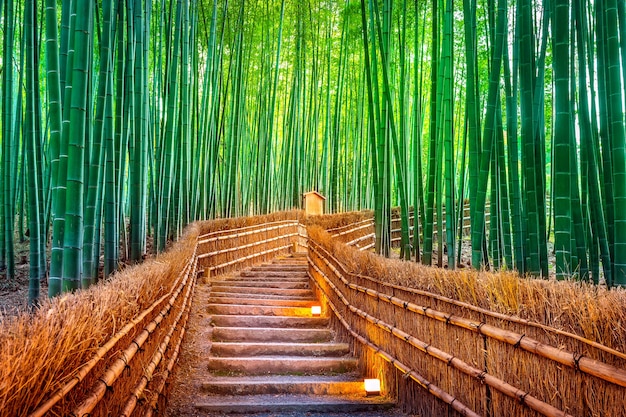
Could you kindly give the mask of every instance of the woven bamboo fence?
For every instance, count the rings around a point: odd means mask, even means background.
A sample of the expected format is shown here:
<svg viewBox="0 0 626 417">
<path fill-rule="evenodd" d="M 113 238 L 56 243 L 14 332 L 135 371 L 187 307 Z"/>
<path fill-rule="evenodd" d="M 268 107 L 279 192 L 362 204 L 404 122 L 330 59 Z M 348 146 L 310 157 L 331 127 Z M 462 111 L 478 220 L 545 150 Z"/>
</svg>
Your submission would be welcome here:
<svg viewBox="0 0 626 417">
<path fill-rule="evenodd" d="M 0 319 L 0 417 L 45 416 L 149 416 L 163 414 L 168 391 L 168 379 L 176 363 L 184 336 L 197 276 L 206 268 L 219 273 L 245 267 L 293 250 L 297 244 L 306 245 L 304 227 L 297 221 L 303 216 L 303 212 L 293 211 L 263 216 L 198 222 L 189 226 L 181 238 L 166 253 L 117 273 L 113 278 L 87 290 L 44 301 L 38 311 Z"/>
<path fill-rule="evenodd" d="M 426 290 L 420 290 L 390 283 L 390 277 L 385 277 L 386 261 L 378 261 L 372 256 L 332 241 L 323 230 L 309 230 L 309 270 L 323 303 L 334 313 L 333 325 L 361 359 L 362 371 L 369 377 L 380 377 L 388 394 L 397 398 L 406 411 L 426 416 L 626 416 L 626 354 L 577 334 L 534 321 L 501 313 Z M 597 334 L 622 348 L 626 333 L 622 323 L 616 323 L 605 335 Z M 548 304 L 542 307 L 547 315 L 558 315 Z M 626 299 L 621 291 L 616 299 L 623 304 Z M 600 333 L 601 324 L 595 327 L 595 333 Z M 546 289 L 538 285 L 538 294 Z M 566 287 L 556 285 L 557 292 Z M 571 294 L 561 291 L 565 299 Z"/>
<path fill-rule="evenodd" d="M 228 228 L 209 232 L 202 235 L 198 238 L 198 258 L 199 266 L 205 277 L 223 274 L 228 272 L 242 269 L 249 266 L 270 260 L 280 255 L 292 252 L 300 247 L 306 247 L 306 228 L 299 222 L 302 212 L 283 212 L 282 219 L 276 219 L 276 216 L 259 216 L 252 219 L 260 223 L 235 227 L 231 222 Z"/>
<path fill-rule="evenodd" d="M 315 224 L 323 228 L 337 240 L 361 250 L 367 250 L 373 248 L 375 244 L 375 237 L 373 212 L 369 211 L 361 211 L 363 212 L 347 213 L 335 215 L 321 216 L 318 218 L 313 218 L 310 224 Z M 401 221 L 399 208 L 393 208 L 391 215 L 391 245 L 396 248 L 400 247 L 401 237 Z M 463 221 L 463 235 L 468 237 L 470 230 L 469 203 L 464 206 Z M 410 231 L 412 234 L 415 222 L 414 212 L 411 208 L 409 215 L 409 225 Z M 486 227 L 489 228 L 490 214 L 488 210 L 485 214 L 486 220 Z M 436 239 L 437 233 L 437 220 L 435 214 L 434 225 L 434 236 Z M 442 225 L 445 227 L 445 217 Z"/>
<path fill-rule="evenodd" d="M 178 242 L 166 253 L 137 266 L 125 269 L 110 280 L 87 290 L 44 301 L 39 311 L 17 315 L 0 322 L 0 416 L 6 416 L 149 416 L 157 414 L 163 409 L 167 391 L 167 380 L 177 360 L 184 335 L 196 280 L 196 254 L 198 227 L 192 224 Z"/>
</svg>

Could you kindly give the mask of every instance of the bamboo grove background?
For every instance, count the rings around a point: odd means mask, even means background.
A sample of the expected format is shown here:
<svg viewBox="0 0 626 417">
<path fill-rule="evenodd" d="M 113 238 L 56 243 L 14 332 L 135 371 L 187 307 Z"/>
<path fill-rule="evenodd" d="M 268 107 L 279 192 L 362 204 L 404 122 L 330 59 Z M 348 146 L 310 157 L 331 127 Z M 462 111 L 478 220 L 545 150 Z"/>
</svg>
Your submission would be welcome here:
<svg viewBox="0 0 626 417">
<path fill-rule="evenodd" d="M 192 220 L 264 213 L 299 206 L 301 193 L 315 188 L 328 197 L 329 212 L 374 208 L 377 252 L 389 254 L 391 206 L 401 206 L 402 256 L 430 264 L 445 252 L 449 269 L 457 266 L 462 235 L 453 225 L 461 224 L 460 207 L 470 201 L 472 266 L 513 269 L 538 276 L 577 277 L 610 284 L 626 284 L 626 163 L 623 84 L 626 74 L 626 6 L 619 0 L 430 0 L 260 1 L 252 0 L 61 0 L 0 1 L 2 27 L 1 220 L 0 258 L 8 279 L 15 277 L 15 240 L 30 239 L 30 300 L 37 302 L 41 281 L 47 278 L 49 296 L 97 282 L 101 255 L 105 277 L 115 270 L 121 260 L 139 260 L 148 252 L 148 239 L 159 252 Z M 422 227 L 411 227 L 407 216 L 412 205 Z M 487 208 L 491 216 L 488 229 L 484 226 Z"/>
</svg>

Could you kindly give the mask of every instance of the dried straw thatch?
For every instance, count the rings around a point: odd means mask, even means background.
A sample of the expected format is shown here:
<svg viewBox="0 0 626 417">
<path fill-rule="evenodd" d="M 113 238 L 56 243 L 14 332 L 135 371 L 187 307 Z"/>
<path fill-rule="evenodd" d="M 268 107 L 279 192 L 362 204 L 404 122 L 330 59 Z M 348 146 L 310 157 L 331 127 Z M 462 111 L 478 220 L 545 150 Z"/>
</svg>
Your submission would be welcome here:
<svg viewBox="0 0 626 417">
<path fill-rule="evenodd" d="M 311 270 L 323 296 L 327 296 L 351 329 L 393 359 L 396 369 L 402 364 L 402 374 L 417 381 L 408 370 L 418 373 L 424 380 L 448 393 L 458 402 L 483 415 L 601 415 L 624 416 L 626 412 L 623 397 L 625 393 L 626 356 L 622 351 L 626 341 L 626 291 L 609 290 L 573 282 L 552 282 L 518 278 L 513 272 L 496 274 L 466 270 L 448 271 L 405 262 L 383 259 L 338 243 L 318 227 L 309 227 Z M 354 350 L 364 358 L 365 372 L 385 377 L 387 385 L 411 411 L 433 416 L 446 415 L 455 407 L 439 401 L 403 378 L 374 351 L 355 343 Z M 335 286 L 343 296 L 334 295 Z M 420 384 L 432 391 L 432 386 Z"/>
<path fill-rule="evenodd" d="M 274 239 L 265 244 L 246 245 L 267 237 L 269 233 L 238 236 L 228 230 L 287 220 L 296 221 L 295 231 L 300 232 L 297 220 L 303 216 L 302 212 L 294 211 L 262 216 L 201 222 L 190 225 L 180 239 L 166 253 L 117 273 L 113 278 L 87 290 L 44 301 L 37 311 L 3 319 L 0 323 L 0 416 L 55 415 L 88 414 L 92 416 L 105 415 L 150 415 L 163 406 L 166 381 L 176 361 L 184 332 L 196 276 L 195 257 L 201 253 L 198 243 L 199 237 L 212 233 L 220 238 L 217 250 L 229 249 L 223 254 L 206 259 L 210 265 L 224 261 L 223 256 L 246 256 L 288 242 L 291 251 L 294 238 Z M 240 268 L 263 259 L 262 255 L 232 267 Z M 275 234 L 278 238 L 287 228 L 282 228 Z"/>
<path fill-rule="evenodd" d="M 167 252 L 140 265 L 128 268 L 118 273 L 110 280 L 87 290 L 44 301 L 36 312 L 6 319 L 0 323 L 0 416 L 25 416 L 32 412 L 56 391 L 74 380 L 80 368 L 96 356 L 103 353 L 100 348 L 125 326 L 155 302 L 170 292 L 180 273 L 181 266 L 188 264 L 195 250 L 199 227 L 195 225 L 188 228 L 182 238 Z M 143 324 L 151 322 L 159 311 L 146 316 L 132 329 L 106 352 L 90 373 L 67 395 L 52 408 L 51 415 L 65 415 L 91 389 L 97 376 L 113 361 L 119 350 L 124 349 L 143 328 Z M 143 371 L 137 366 L 138 373 Z"/>
</svg>

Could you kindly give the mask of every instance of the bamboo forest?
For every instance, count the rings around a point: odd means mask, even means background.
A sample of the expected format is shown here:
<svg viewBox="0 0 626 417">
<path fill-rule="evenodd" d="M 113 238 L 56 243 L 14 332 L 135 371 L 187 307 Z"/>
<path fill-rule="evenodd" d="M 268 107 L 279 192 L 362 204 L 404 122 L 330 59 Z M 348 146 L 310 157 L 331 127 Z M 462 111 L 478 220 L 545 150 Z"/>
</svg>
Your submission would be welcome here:
<svg viewBox="0 0 626 417">
<path fill-rule="evenodd" d="M 400 257 L 408 261 L 458 268 L 465 244 L 474 269 L 517 270 L 521 276 L 583 280 L 610 287 L 626 285 L 626 3 L 621 0 L 0 0 L 1 35 L 1 124 L 0 261 L 6 281 L 16 276 L 16 244 L 29 242 L 29 300 L 33 306 L 47 292 L 50 297 L 91 285 L 115 272 L 121 262 L 137 262 L 176 239 L 187 224 L 197 220 L 255 215 L 300 207 L 303 193 L 314 190 L 326 197 L 326 213 L 374 210 L 377 252 L 391 257 L 391 211 L 398 211 L 401 227 Z M 471 232 L 462 234 L 466 205 Z"/>
</svg>

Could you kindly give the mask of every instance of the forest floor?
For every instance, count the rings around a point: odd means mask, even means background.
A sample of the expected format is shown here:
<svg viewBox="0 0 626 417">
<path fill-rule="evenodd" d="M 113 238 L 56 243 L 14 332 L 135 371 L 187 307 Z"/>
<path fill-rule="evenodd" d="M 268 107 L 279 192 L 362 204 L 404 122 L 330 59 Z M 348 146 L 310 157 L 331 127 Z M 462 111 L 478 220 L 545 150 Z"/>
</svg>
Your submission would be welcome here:
<svg viewBox="0 0 626 417">
<path fill-rule="evenodd" d="M 29 273 L 30 273 L 29 252 L 29 241 L 19 242 L 16 236 L 15 245 L 15 277 L 11 280 L 7 280 L 6 271 L 4 267 L 0 269 L 0 322 L 4 318 L 13 317 L 28 309 Z M 152 238 L 148 237 L 146 244 L 146 251 L 148 255 L 144 256 L 144 259 L 151 256 L 154 252 Z M 47 279 L 43 279 L 41 283 L 40 291 L 41 297 L 47 297 L 48 291 L 48 286 Z M 130 263 L 121 261 L 119 265 L 121 270 Z M 102 276 L 102 264 L 99 271 Z"/>
<path fill-rule="evenodd" d="M 15 250 L 15 258 L 16 262 L 15 267 L 15 278 L 11 280 L 7 279 L 5 267 L 0 270 L 0 318 L 14 316 L 19 312 L 27 310 L 28 300 L 29 274 L 29 246 L 28 241 L 22 242 L 16 241 Z M 42 290 L 47 292 L 47 282 Z"/>
</svg>

